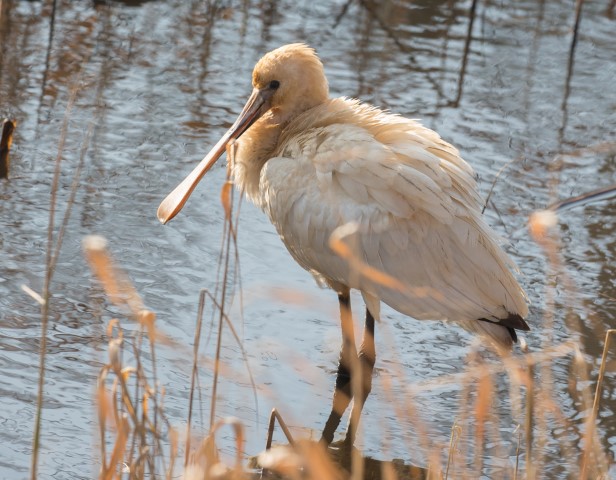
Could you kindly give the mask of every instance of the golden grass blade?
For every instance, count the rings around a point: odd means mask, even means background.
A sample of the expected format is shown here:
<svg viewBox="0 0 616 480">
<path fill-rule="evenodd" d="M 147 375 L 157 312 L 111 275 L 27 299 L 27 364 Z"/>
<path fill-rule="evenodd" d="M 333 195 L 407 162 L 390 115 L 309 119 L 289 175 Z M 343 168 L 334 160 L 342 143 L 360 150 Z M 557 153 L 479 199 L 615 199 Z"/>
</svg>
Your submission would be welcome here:
<svg viewBox="0 0 616 480">
<path fill-rule="evenodd" d="M 225 217 L 228 222 L 231 218 L 232 212 L 232 196 L 231 191 L 233 187 L 233 183 L 228 180 L 223 184 L 221 191 L 221 203 L 224 209 Z"/>
<path fill-rule="evenodd" d="M 97 393 L 96 397 L 97 401 L 97 410 L 99 426 L 101 457 L 101 476 L 106 475 L 107 466 L 106 459 L 106 443 L 105 439 L 106 425 L 106 420 L 111 413 L 111 408 L 109 399 L 105 387 L 105 382 L 108 373 L 108 369 L 106 366 L 102 368 L 97 381 Z"/>
<path fill-rule="evenodd" d="M 166 473 L 166 479 L 171 480 L 173 477 L 175 461 L 178 456 L 179 444 L 179 435 L 176 429 L 170 428 L 169 434 L 170 450 L 169 456 L 170 462 L 169 466 Z"/>
<path fill-rule="evenodd" d="M 603 387 L 603 382 L 612 335 L 616 333 L 616 329 L 611 329 L 606 332 L 601 364 L 598 375 L 591 415 L 588 418 L 586 424 L 585 445 L 580 478 L 586 479 L 590 460 L 594 447 L 595 439 L 596 422 L 599 410 L 599 406 Z"/>
<path fill-rule="evenodd" d="M 526 397 L 525 424 L 526 465 L 527 478 L 531 480 L 535 478 L 535 469 L 533 461 L 533 441 L 534 437 L 533 432 L 533 422 L 535 407 L 535 385 L 534 380 L 535 372 L 534 365 L 529 362 L 527 366 L 528 376 L 528 381 Z M 525 341 L 522 346 L 522 350 L 525 354 L 525 358 L 528 358 L 528 347 Z M 517 470 L 517 462 L 516 464 L 516 472 Z"/>
<path fill-rule="evenodd" d="M 222 344 L 222 335 L 225 316 L 225 310 L 229 271 L 231 241 L 236 238 L 233 234 L 233 225 L 231 208 L 233 204 L 233 188 L 227 188 L 229 177 L 222 189 L 221 196 L 222 201 L 226 203 L 229 209 L 225 214 L 226 218 L 225 225 L 225 229 L 223 233 L 223 248 L 221 254 L 223 259 L 222 282 L 222 286 L 220 294 L 221 299 L 219 309 L 220 314 L 219 316 L 216 347 L 214 372 L 212 384 L 212 398 L 210 408 L 210 428 L 214 427 L 219 372 L 220 370 L 220 355 Z"/>
<path fill-rule="evenodd" d="M 453 472 L 454 470 L 454 463 L 456 456 L 457 445 L 461 435 L 462 431 L 461 427 L 455 421 L 451 430 L 449 448 L 447 464 L 444 479 L 447 480 L 449 477 L 450 467 Z"/>
<path fill-rule="evenodd" d="M 84 254 L 93 272 L 102 285 L 110 301 L 120 307 L 128 309 L 137 320 L 142 316 L 141 312 L 145 310 L 142 299 L 126 274 L 114 266 L 112 258 L 107 249 L 107 242 L 104 237 L 91 235 L 93 236 L 86 236 L 83 241 L 83 248 Z"/>
<path fill-rule="evenodd" d="M 189 396 L 188 414 L 187 419 L 185 455 L 184 463 L 184 467 L 187 468 L 189 462 L 189 458 L 191 450 L 191 432 L 193 408 L 194 396 L 195 390 L 197 386 L 198 364 L 198 357 L 203 319 L 203 315 L 205 307 L 205 299 L 209 292 L 205 288 L 200 291 L 199 299 L 196 326 L 194 335 L 193 350 L 193 358 Z"/>
<path fill-rule="evenodd" d="M 116 426 L 117 430 L 117 435 L 112 454 L 106 471 L 106 475 L 102 478 L 105 480 L 109 479 L 110 480 L 114 478 L 116 470 L 123 461 L 127 441 L 129 437 L 130 425 L 126 416 L 122 416 Z"/>
</svg>

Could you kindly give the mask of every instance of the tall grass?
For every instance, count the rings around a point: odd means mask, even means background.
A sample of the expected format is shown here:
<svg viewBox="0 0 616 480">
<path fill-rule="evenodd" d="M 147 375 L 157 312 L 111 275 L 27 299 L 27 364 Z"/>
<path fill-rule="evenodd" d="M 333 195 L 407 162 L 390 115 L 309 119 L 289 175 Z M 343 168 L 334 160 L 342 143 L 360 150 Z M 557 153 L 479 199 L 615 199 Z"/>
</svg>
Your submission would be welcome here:
<svg viewBox="0 0 616 480">
<path fill-rule="evenodd" d="M 541 346 L 495 360 L 484 357 L 482 345 L 471 350 L 460 373 L 406 385 L 402 399 L 385 377 L 381 386 L 388 400 L 387 409 L 416 436 L 397 440 L 407 445 L 410 459 L 417 443 L 427 459 L 424 469 L 393 462 L 378 462 L 354 452 L 354 463 L 308 440 L 298 439 L 283 447 L 272 446 L 271 440 L 259 460 L 268 473 L 290 478 L 327 479 L 349 478 L 450 478 L 473 479 L 489 472 L 492 478 L 541 479 L 549 469 L 546 451 L 550 443 L 556 442 L 573 469 L 568 475 L 583 479 L 608 478 L 611 461 L 604 450 L 596 424 L 599 416 L 603 382 L 613 331 L 607 331 L 597 382 L 592 389 L 591 372 L 576 341 L 555 344 L 549 334 Z M 228 301 L 239 284 L 239 255 L 237 249 L 240 199 L 234 199 L 232 182 L 227 178 L 220 195 L 225 217 L 216 291 L 201 291 L 196 323 L 186 432 L 184 436 L 166 418 L 164 403 L 166 393 L 158 383 L 156 349 L 168 347 L 187 349 L 161 333 L 156 326 L 156 314 L 146 309 L 140 296 L 125 272 L 115 264 L 103 239 L 91 236 L 84 241 L 84 253 L 94 274 L 104 288 L 110 301 L 119 307 L 125 317 L 112 320 L 107 327 L 108 360 L 99 373 L 96 393 L 101 463 L 100 479 L 157 477 L 174 478 L 180 469 L 186 478 L 249 478 L 252 474 L 244 464 L 244 427 L 239 419 L 219 419 L 217 413 L 218 386 L 224 371 L 219 357 L 226 328 L 241 348 L 235 318 L 230 318 Z M 61 131 L 51 190 L 44 287 L 40 294 L 27 287 L 23 288 L 41 305 L 41 342 L 37 406 L 33 444 L 31 478 L 37 478 L 45 379 L 46 346 L 51 283 L 76 194 L 85 158 L 94 129 L 94 121 L 87 127 L 62 218 L 57 220 L 58 189 L 68 122 L 78 91 L 76 87 L 71 91 Z M 550 281 L 545 288 L 544 328 L 549 333 L 556 321 L 556 288 L 562 288 L 571 299 L 576 289 L 563 264 L 557 227 L 559 213 L 578 204 L 613 195 L 614 186 L 553 204 L 548 210 L 530 217 L 529 232 L 546 257 Z M 204 366 L 200 346 L 206 309 L 216 316 L 216 350 L 211 368 L 213 375 L 208 432 L 199 440 L 191 428 L 200 371 Z M 451 438 L 447 444 L 434 439 L 433 426 L 421 418 L 417 395 L 447 385 L 461 385 L 459 416 L 451 421 Z M 555 361 L 566 358 L 571 362 L 571 389 L 580 394 L 579 414 L 584 417 L 580 446 L 556 431 L 574 431 L 579 428 L 563 414 L 552 374 Z M 393 288 L 406 289 L 393 278 L 362 263 L 345 239 L 353 234 L 352 224 L 338 230 L 332 239 L 332 248 L 352 265 L 354 271 Z M 236 456 L 233 465 L 225 465 L 219 457 L 215 434 L 222 428 L 234 429 Z M 499 410 L 495 401 L 504 378 L 509 384 L 510 415 L 516 423 L 506 428 L 499 424 Z M 600 144 L 585 151 L 612 151 L 614 144 Z M 501 458 L 506 464 L 494 469 L 488 461 Z M 436 296 L 440 292 L 423 292 Z"/>
<path fill-rule="evenodd" d="M 90 122 L 83 138 L 77 165 L 73 172 L 73 176 L 68 197 L 59 227 L 57 227 L 56 220 L 59 182 L 62 169 L 62 163 L 64 155 L 64 147 L 68 132 L 68 127 L 72 109 L 77 98 L 81 76 L 81 71 L 74 85 L 71 89 L 60 132 L 57 152 L 54 165 L 54 172 L 50 192 L 49 217 L 47 231 L 44 286 L 40 294 L 25 286 L 24 291 L 29 294 L 40 304 L 41 332 L 41 339 L 38 370 L 39 374 L 31 463 L 31 479 L 36 480 L 37 476 L 42 420 L 45 379 L 47 344 L 47 335 L 49 316 L 49 304 L 51 288 L 51 284 L 72 210 L 86 156 L 94 129 L 94 122 Z"/>
<path fill-rule="evenodd" d="M 490 478 L 543 479 L 548 469 L 546 453 L 549 444 L 556 441 L 567 459 L 575 459 L 566 468 L 578 467 L 578 471 L 570 471 L 568 476 L 583 479 L 608 478 L 610 463 L 599 438 L 596 426 L 613 329 L 606 333 L 599 375 L 593 391 L 590 372 L 575 340 L 555 345 L 549 338 L 539 349 L 529 349 L 523 343 L 520 354 L 504 356 L 497 361 L 484 356 L 481 345 L 472 348 L 460 373 L 407 385 L 403 400 L 383 381 L 390 407 L 402 424 L 410 424 L 428 456 L 427 469 L 361 457 L 361 478 L 384 478 L 475 479 L 487 474 Z M 228 181 L 221 192 L 226 222 L 218 290 L 213 293 L 201 291 L 196 328 L 188 423 L 185 441 L 165 417 L 164 394 L 156 379 L 156 347 L 169 345 L 181 349 L 156 328 L 156 315 L 144 308 L 142 300 L 126 274 L 114 264 L 103 239 L 95 237 L 84 240 L 84 252 L 94 274 L 104 288 L 109 299 L 126 313 L 125 320 L 112 320 L 107 327 L 109 360 L 99 374 L 97 393 L 101 456 L 101 479 L 158 477 L 172 478 L 177 474 L 179 458 L 184 450 L 183 476 L 188 479 L 250 478 L 256 474 L 244 464 L 244 428 L 240 419 L 216 419 L 216 395 L 212 393 L 209 431 L 203 440 L 195 441 L 190 428 L 199 369 L 202 364 L 199 348 L 204 312 L 208 303 L 218 315 L 216 354 L 211 367 L 214 373 L 213 393 L 222 373 L 220 361 L 221 330 L 228 327 L 240 344 L 235 327 L 224 306 L 231 269 L 230 256 L 238 256 L 234 246 L 237 235 L 237 214 L 233 213 L 232 189 Z M 314 442 L 293 438 L 280 414 L 272 415 L 266 451 L 257 459 L 267 478 L 328 479 L 358 478 L 354 465 Z M 432 441 L 431 426 L 420 419 L 414 400 L 419 393 L 453 385 L 462 385 L 458 418 L 453 419 L 449 444 Z M 562 412 L 551 369 L 555 360 L 569 357 L 571 364 L 571 381 L 575 390 L 581 392 L 580 414 L 586 415 L 585 425 L 580 434 L 582 448 L 555 431 L 560 428 L 567 432 L 576 428 Z M 556 214 L 552 210 L 532 215 L 528 230 L 545 253 L 550 271 L 557 272 L 567 288 L 574 289 L 566 278 L 559 252 Z M 215 436 L 222 427 L 232 427 L 236 441 L 236 457 L 232 466 L 221 463 Z M 508 379 L 511 416 L 519 424 L 503 429 L 499 422 L 498 396 L 503 377 Z M 278 420 L 290 443 L 286 446 L 272 446 L 274 418 Z M 554 322 L 549 309 L 556 309 L 552 284 L 545 289 L 548 306 L 544 322 Z M 126 333 L 123 322 L 137 325 L 137 332 Z M 502 459 L 505 466 L 491 467 L 487 460 Z"/>
</svg>

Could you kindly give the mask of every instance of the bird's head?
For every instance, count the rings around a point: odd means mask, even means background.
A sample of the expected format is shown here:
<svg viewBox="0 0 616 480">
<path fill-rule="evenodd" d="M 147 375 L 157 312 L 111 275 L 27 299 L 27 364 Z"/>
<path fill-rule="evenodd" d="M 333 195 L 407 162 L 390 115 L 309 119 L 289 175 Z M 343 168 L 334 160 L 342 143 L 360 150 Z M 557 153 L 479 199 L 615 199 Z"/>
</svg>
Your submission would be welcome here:
<svg viewBox="0 0 616 480">
<path fill-rule="evenodd" d="M 304 44 L 297 43 L 284 46 L 270 52 L 261 58 L 254 68 L 252 77 L 253 89 L 253 94 L 259 97 L 263 103 L 262 112 L 270 111 L 284 122 L 311 108 L 324 102 L 328 99 L 328 85 L 321 62 L 313 49 Z"/>
<path fill-rule="evenodd" d="M 321 62 L 313 49 L 304 44 L 296 43 L 283 46 L 266 54 L 257 63 L 252 74 L 253 91 L 236 121 L 200 163 L 160 204 L 157 214 L 158 218 L 162 223 L 166 223 L 177 215 L 200 180 L 222 154 L 229 143 L 238 138 L 256 121 L 265 115 L 269 115 L 273 123 L 283 125 L 303 112 L 328 100 L 328 85 Z"/>
</svg>

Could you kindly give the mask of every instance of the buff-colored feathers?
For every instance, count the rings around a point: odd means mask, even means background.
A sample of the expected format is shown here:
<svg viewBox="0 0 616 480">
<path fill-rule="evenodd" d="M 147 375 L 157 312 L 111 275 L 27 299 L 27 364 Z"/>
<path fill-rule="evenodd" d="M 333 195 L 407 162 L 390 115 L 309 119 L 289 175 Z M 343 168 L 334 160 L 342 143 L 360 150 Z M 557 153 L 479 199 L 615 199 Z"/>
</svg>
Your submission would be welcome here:
<svg viewBox="0 0 616 480">
<path fill-rule="evenodd" d="M 162 202 L 156 215 L 165 224 L 180 211 L 199 181 L 234 140 L 236 147 L 230 161 L 235 184 L 268 215 L 292 257 L 321 284 L 338 292 L 344 338 L 332 409 L 321 438 L 328 445 L 351 399 L 346 384 L 353 395 L 358 374 L 363 398 L 355 398 L 345 444 L 353 445 L 359 416 L 370 387 L 376 352 L 374 341 L 375 320 L 380 320 L 380 301 L 415 319 L 453 321 L 487 339 L 500 351 L 506 351 L 516 339 L 515 329 L 529 330 L 523 318 L 528 312 L 526 295 L 511 272 L 514 266 L 498 243 L 497 238 L 484 219 L 473 170 L 460 156 L 458 151 L 435 132 L 413 121 L 351 99 L 330 99 L 323 67 L 314 50 L 302 44 L 290 44 L 266 54 L 253 69 L 253 91 L 237 120 L 196 167 Z M 360 347 L 356 349 L 350 312 L 350 289 L 360 290 L 366 304 L 366 323 Z M 355 355 L 361 368 L 353 367 Z"/>
<path fill-rule="evenodd" d="M 388 113 L 355 100 L 328 98 L 328 87 L 321 63 L 313 50 L 302 44 L 292 44 L 270 52 L 257 63 L 252 77 L 255 88 L 263 88 L 274 80 L 280 86 L 272 98 L 271 110 L 262 116 L 239 140 L 239 149 L 234 161 L 235 183 L 267 213 L 293 258 L 321 282 L 337 289 L 341 285 L 360 289 L 369 299 L 380 299 L 394 308 L 417 319 L 441 319 L 457 321 L 470 330 L 485 334 L 501 343 L 511 343 L 510 333 L 497 322 L 513 313 L 523 317 L 528 313 L 526 296 L 510 271 L 512 264 L 483 218 L 473 170 L 460 156 L 457 150 L 419 122 Z M 329 245 L 331 235 L 338 227 L 350 222 L 358 225 L 352 242 L 360 261 L 391 276 L 406 286 L 404 290 L 390 288 L 352 271 L 348 262 L 334 253 Z"/>
</svg>

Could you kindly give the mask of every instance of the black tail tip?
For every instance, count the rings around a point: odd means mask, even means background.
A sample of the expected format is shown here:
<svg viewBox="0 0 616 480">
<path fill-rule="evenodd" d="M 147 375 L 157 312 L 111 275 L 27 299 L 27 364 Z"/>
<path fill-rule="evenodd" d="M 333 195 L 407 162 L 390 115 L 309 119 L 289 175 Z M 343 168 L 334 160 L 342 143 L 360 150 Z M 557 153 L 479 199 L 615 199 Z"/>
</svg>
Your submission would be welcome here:
<svg viewBox="0 0 616 480">
<path fill-rule="evenodd" d="M 517 343 L 518 339 L 517 335 L 516 330 L 527 331 L 531 330 L 526 321 L 519 314 L 509 313 L 508 317 L 502 319 L 496 320 L 492 320 L 483 318 L 479 320 L 497 324 L 507 328 L 513 342 Z"/>
</svg>

